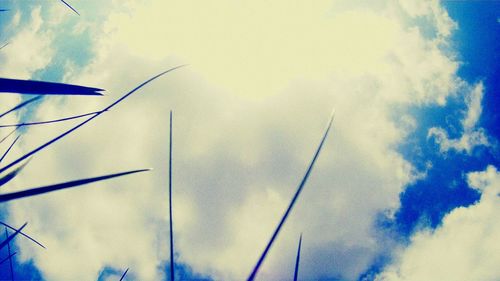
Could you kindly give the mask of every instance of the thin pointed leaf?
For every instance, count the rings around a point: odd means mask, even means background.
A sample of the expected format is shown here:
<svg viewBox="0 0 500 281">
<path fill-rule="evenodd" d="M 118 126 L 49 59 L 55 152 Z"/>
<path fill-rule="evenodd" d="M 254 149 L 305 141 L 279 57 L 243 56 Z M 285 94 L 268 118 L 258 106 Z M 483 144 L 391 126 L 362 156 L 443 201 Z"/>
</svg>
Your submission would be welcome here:
<svg viewBox="0 0 500 281">
<path fill-rule="evenodd" d="M 45 249 L 47 248 L 42 244 L 33 238 L 23 232 L 18 233 L 41 247 Z M 10 229 L 15 231 L 16 229 L 13 227 L 5 223 L 0 221 L 0 224 Z"/>
<path fill-rule="evenodd" d="M 7 46 L 8 44 L 9 46 L 9 42 L 5 43 L 1 48 L 0 46 L 0 50 Z"/>
<path fill-rule="evenodd" d="M 15 231 L 15 232 L 2 242 L 0 244 L 0 249 L 2 249 L 13 239 L 18 235 L 27 224 L 27 221 L 23 226 Z"/>
<path fill-rule="evenodd" d="M 17 192 L 10 193 L 4 194 L 0 194 L 0 202 L 5 202 L 26 197 L 29 197 L 51 192 L 55 191 L 79 186 L 91 183 L 105 180 L 126 175 L 142 172 L 148 171 L 151 169 L 141 169 L 139 170 L 135 170 L 124 172 L 89 178 L 71 181 L 56 184 L 40 187 L 33 188 Z"/>
<path fill-rule="evenodd" d="M 185 65 L 181 65 L 170 69 L 163 72 L 149 79 L 138 86 L 129 92 L 101 111 L 82 122 L 42 145 L 20 157 L 4 167 L 0 169 L 0 173 L 11 167 L 17 163 L 36 153 L 59 140 L 60 139 L 71 133 L 100 115 L 113 107 L 125 99 L 133 93 L 138 90 L 152 81 L 169 72 L 184 66 Z"/>
<path fill-rule="evenodd" d="M 4 185 L 10 181 L 14 178 L 22 171 L 29 161 L 26 161 L 26 162 L 15 169 L 11 172 L 0 178 L 0 187 Z"/>
<path fill-rule="evenodd" d="M 105 91 L 103 89 L 69 84 L 61 83 L 50 82 L 29 80 L 20 80 L 16 79 L 0 78 L 0 92 L 26 94 L 51 95 L 83 95 L 102 96 L 101 91 Z"/>
<path fill-rule="evenodd" d="M 4 263 L 6 261 L 10 259 L 15 255 L 18 253 L 15 252 L 9 255 L 9 256 L 5 258 L 0 261 L 0 265 Z"/>
<path fill-rule="evenodd" d="M 317 159 L 325 141 L 329 132 L 334 118 L 333 112 L 329 121 L 326 129 L 320 143 L 306 172 L 298 187 L 298 188 L 287 209 L 274 232 L 265 249 L 261 255 L 258 261 L 248 278 L 249 281 L 254 280 L 258 271 L 264 260 L 274 241 L 278 235 L 287 218 L 299 196 L 308 179 L 314 165 Z"/>
<path fill-rule="evenodd" d="M 0 164 L 2 161 L 7 155 L 18 140 L 20 137 L 20 135 L 17 137 L 16 138 L 5 152 L 0 159 Z"/>
<path fill-rule="evenodd" d="M 170 230 L 169 228 L 170 236 L 170 277 L 171 275 L 170 281 L 174 281 L 175 276 L 174 271 L 175 264 L 174 259 L 174 248 L 173 227 L 173 223 L 172 200 L 172 133 L 173 135 L 172 126 L 172 111 L 170 111 L 170 123 L 169 146 L 169 220 Z"/>
<path fill-rule="evenodd" d="M 0 144 L 4 142 L 2 141 L 4 141 L 10 136 L 18 129 L 16 128 L 14 129 L 7 135 L 0 140 Z"/>
<path fill-rule="evenodd" d="M 292 280 L 297 281 L 298 279 L 298 275 L 300 259 L 301 248 L 302 238 L 302 233 L 300 236 L 298 247 L 296 259 L 294 274 L 294 279 Z"/>
<path fill-rule="evenodd" d="M 29 122 L 14 124 L 0 125 L 0 128 L 12 127 L 16 127 L 29 126 L 46 124 L 55 123 L 71 120 L 80 118 L 92 115 L 98 114 L 100 112 L 93 112 L 89 113 L 68 117 L 57 119 L 44 121 L 30 122 Z"/>
<path fill-rule="evenodd" d="M 70 5 L 65 1 L 63 0 L 59 0 L 63 3 L 78 15 L 80 16 L 79 12 L 77 11 Z"/>
<path fill-rule="evenodd" d="M 129 268 L 127 268 L 121 277 L 119 281 L 122 281 L 125 277 L 129 270 Z"/>
<path fill-rule="evenodd" d="M 42 97 L 43 96 L 37 96 L 33 98 L 32 98 L 21 103 L 17 105 L 13 108 L 1 114 L 0 113 L 0 118 L 1 118 L 6 115 L 12 112 L 16 111 L 33 102 L 36 101 Z"/>
<path fill-rule="evenodd" d="M 8 253 L 9 257 L 9 261 L 11 277 L 11 281 L 14 281 L 14 273 L 11 255 L 10 243 L 7 243 Z M 6 227 L 5 229 L 5 235 L 7 239 L 8 237 L 8 231 Z"/>
</svg>

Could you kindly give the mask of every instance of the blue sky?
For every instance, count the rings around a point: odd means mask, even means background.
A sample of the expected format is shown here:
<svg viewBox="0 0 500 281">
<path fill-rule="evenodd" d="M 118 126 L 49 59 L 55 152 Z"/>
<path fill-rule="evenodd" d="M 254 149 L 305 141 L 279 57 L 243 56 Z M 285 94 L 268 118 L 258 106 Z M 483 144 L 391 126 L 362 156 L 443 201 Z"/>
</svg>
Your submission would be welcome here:
<svg viewBox="0 0 500 281">
<path fill-rule="evenodd" d="M 397 2 L 326 1 L 313 5 L 298 2 L 297 6 L 249 4 L 242 9 L 224 1 L 198 8 L 195 4 L 172 4 L 163 16 L 161 1 L 110 3 L 100 6 L 99 1 L 73 1 L 80 17 L 57 1 L 2 1 L 1 5 L 11 10 L 0 14 L 1 42 L 12 43 L 0 52 L 0 64 L 16 68 L 1 69 L 0 76 L 69 82 L 106 88 L 104 100 L 72 100 L 51 98 L 16 119 L 46 118 L 97 109 L 160 70 L 183 62 L 191 65 L 148 89 L 76 136 L 38 158 L 12 188 L 74 178 L 148 164 L 161 171 L 166 165 L 166 112 L 173 108 L 179 137 L 176 155 L 176 225 L 178 278 L 239 280 L 247 275 L 268 238 L 312 154 L 331 107 L 338 109 L 334 129 L 304 194 L 263 269 L 262 281 L 287 277 L 293 264 L 298 234 L 304 232 L 302 271 L 303 279 L 348 280 L 456 280 L 452 268 L 472 266 L 461 259 L 452 260 L 438 250 L 432 254 L 443 259 L 443 270 L 432 276 L 419 270 L 429 245 L 452 243 L 459 220 L 465 226 L 476 215 L 479 222 L 498 221 L 498 214 L 483 215 L 482 208 L 498 208 L 500 201 L 489 201 L 489 190 L 498 190 L 500 158 L 498 143 L 499 106 L 500 2 L 490 1 Z M 166 201 L 162 171 L 150 176 L 114 182 L 124 188 L 100 191 L 74 191 L 42 200 L 2 206 L 1 219 L 18 226 L 28 219 L 29 233 L 50 244 L 45 251 L 21 240 L 12 245 L 20 253 L 14 260 L 15 280 L 85 280 L 90 277 L 100 280 L 117 280 L 125 268 L 130 267 L 129 280 L 155 280 L 168 271 Z M 61 128 L 31 129 L 21 144 L 20 152 Z M 15 39 L 33 44 L 26 57 L 47 56 L 33 67 L 15 61 L 24 49 L 15 46 Z M 500 278 L 499 274 L 484 261 L 469 278 Z M 460 253 L 482 256 L 487 237 L 470 247 L 456 250 Z M 0 279 L 10 280 L 6 262 L 0 270 Z M 484 225 L 468 228 L 471 240 Z M 78 268 L 83 263 L 91 257 L 96 260 Z M 498 254 L 490 259 L 498 264 Z"/>
</svg>

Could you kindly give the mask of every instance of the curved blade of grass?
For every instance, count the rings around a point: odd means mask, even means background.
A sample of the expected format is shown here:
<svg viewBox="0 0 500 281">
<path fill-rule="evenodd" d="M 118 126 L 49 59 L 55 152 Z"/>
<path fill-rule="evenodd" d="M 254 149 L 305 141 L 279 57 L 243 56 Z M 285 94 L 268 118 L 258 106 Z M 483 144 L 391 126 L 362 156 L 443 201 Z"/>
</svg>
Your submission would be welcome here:
<svg viewBox="0 0 500 281">
<path fill-rule="evenodd" d="M 33 98 L 32 98 L 21 103 L 17 105 L 13 108 L 1 114 L 0 113 L 0 118 L 1 118 L 6 115 L 10 113 L 18 110 L 31 103 L 36 101 L 42 97 L 43 96 L 37 96 Z"/>
<path fill-rule="evenodd" d="M 300 236 L 298 247 L 296 259 L 294 274 L 294 279 L 292 280 L 297 281 L 298 279 L 298 274 L 300 259 L 301 248 L 302 238 L 302 233 Z"/>
<path fill-rule="evenodd" d="M 7 243 L 8 253 L 9 257 L 9 261 L 11 277 L 11 281 L 14 281 L 14 273 L 12 261 L 11 251 L 10 247 L 10 243 Z M 5 235 L 7 239 L 8 237 L 8 231 L 6 227 L 5 229 Z"/>
<path fill-rule="evenodd" d="M 9 42 L 5 43 L 1 48 L 0 46 L 0 50 L 7 46 L 8 44 L 9 46 Z"/>
<path fill-rule="evenodd" d="M 0 159 L 0 164 L 2 161 L 10 151 L 15 144 L 18 140 L 20 137 L 20 135 L 16 137 L 16 138 L 5 152 Z"/>
<path fill-rule="evenodd" d="M 4 263 L 6 261 L 10 259 L 15 255 L 18 253 L 15 252 L 11 254 L 2 260 L 0 261 L 0 265 Z"/>
<path fill-rule="evenodd" d="M 63 0 L 59 0 L 63 3 L 78 15 L 80 16 L 81 15 L 77 12 L 79 11 L 77 11 L 70 5 L 65 1 Z"/>
<path fill-rule="evenodd" d="M 0 128 L 12 127 L 16 127 L 29 126 L 46 124 L 55 123 L 71 120 L 80 118 L 92 115 L 99 113 L 99 110 L 98 112 L 94 112 L 78 115 L 63 118 L 51 120 L 44 121 L 30 122 L 14 124 L 0 125 Z"/>
<path fill-rule="evenodd" d="M 119 280 L 120 281 L 122 281 L 125 277 L 129 270 L 129 268 L 127 268 Z"/>
<path fill-rule="evenodd" d="M 103 89 L 83 86 L 62 83 L 48 82 L 44 81 L 24 80 L 4 78 L 0 78 L 0 92 L 10 93 L 27 94 L 50 95 L 83 95 L 102 96 L 101 91 L 105 91 Z"/>
<path fill-rule="evenodd" d="M 8 134 L 0 140 L 0 144 L 4 142 L 2 141 L 4 141 L 10 136 L 18 129 L 16 128 L 14 129 Z"/>
<path fill-rule="evenodd" d="M 0 178 L 0 187 L 4 185 L 10 181 L 14 178 L 22 171 L 29 161 L 29 160 L 23 164 L 18 167 L 11 172 Z"/>
<path fill-rule="evenodd" d="M 172 126 L 172 111 L 170 111 L 170 123 L 169 146 L 169 216 L 170 230 L 169 228 L 170 236 L 170 276 L 171 276 L 170 280 L 173 281 L 175 280 L 174 267 L 175 263 L 174 262 L 174 246 L 173 239 L 174 241 L 173 234 L 173 225 L 172 202 L 172 133 L 173 135 Z"/>
<path fill-rule="evenodd" d="M 27 221 L 21 228 L 17 229 L 14 233 L 7 237 L 4 241 L 0 243 L 0 249 L 2 249 L 13 239 L 18 235 L 27 224 Z"/>
<path fill-rule="evenodd" d="M 41 247 L 45 249 L 47 248 L 42 244 L 33 238 L 23 232 L 18 233 Z M 0 221 L 0 224 L 10 229 L 15 231 L 16 229 L 13 227 L 5 223 Z"/>
<path fill-rule="evenodd" d="M 314 165 L 317 159 L 325 141 L 330 130 L 334 116 L 333 112 L 329 121 L 326 129 L 319 145 L 308 168 L 307 169 L 305 174 L 299 185 L 297 190 L 290 203 L 287 209 L 274 232 L 265 249 L 261 255 L 258 261 L 248 278 L 248 280 L 254 280 L 258 271 L 264 260 L 274 241 L 278 235 L 287 218 L 291 211 L 308 179 Z"/>
<path fill-rule="evenodd" d="M 100 115 L 113 107 L 144 86 L 156 79 L 167 73 L 182 67 L 185 65 L 181 65 L 167 70 L 149 79 L 121 97 L 113 103 L 101 111 L 82 122 L 42 145 L 20 157 L 2 168 L 0 168 L 0 173 L 11 167 L 17 163 L 36 153 L 59 140 L 60 139 L 71 133 Z"/>
<path fill-rule="evenodd" d="M 0 202 L 5 202 L 26 197 L 29 197 L 51 192 L 83 185 L 91 183 L 105 180 L 113 178 L 127 175 L 142 172 L 149 171 L 152 169 L 141 169 L 139 170 L 135 170 L 124 172 L 89 178 L 71 181 L 56 184 L 40 187 L 33 188 L 17 192 L 10 193 L 4 194 L 0 194 Z"/>
</svg>

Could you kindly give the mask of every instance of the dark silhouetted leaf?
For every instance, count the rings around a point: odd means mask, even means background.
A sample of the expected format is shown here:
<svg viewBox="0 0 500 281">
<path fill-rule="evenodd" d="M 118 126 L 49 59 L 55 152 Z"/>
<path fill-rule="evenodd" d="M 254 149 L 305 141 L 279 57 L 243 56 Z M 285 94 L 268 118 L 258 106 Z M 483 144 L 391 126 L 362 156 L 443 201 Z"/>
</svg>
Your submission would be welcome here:
<svg viewBox="0 0 500 281">
<path fill-rule="evenodd" d="M 14 281 L 14 273 L 12 259 L 10 243 L 7 243 L 8 252 L 9 258 L 9 262 L 11 278 L 11 281 Z M 8 231 L 6 227 L 5 230 L 5 237 L 8 238 Z"/>
<path fill-rule="evenodd" d="M 26 161 L 26 162 L 15 169 L 11 172 L 7 174 L 4 176 L 0 177 L 0 187 L 12 180 L 14 178 L 22 171 L 29 161 Z"/>
<path fill-rule="evenodd" d="M 27 94 L 50 95 L 83 95 L 102 96 L 101 91 L 105 91 L 102 89 L 69 84 L 51 82 L 28 80 L 20 80 L 16 79 L 0 78 L 0 92 L 10 93 Z"/>
<path fill-rule="evenodd" d="M 0 249 L 2 249 L 13 239 L 18 235 L 27 224 L 27 221 L 21 228 L 17 229 L 14 233 L 7 237 L 4 241 L 0 243 Z"/>
<path fill-rule="evenodd" d="M 14 129 L 8 134 L 0 140 L 0 144 L 2 143 L 9 137 L 18 129 L 16 128 Z"/>
<path fill-rule="evenodd" d="M 43 96 L 37 96 L 33 98 L 32 98 L 21 103 L 17 105 L 13 108 L 1 114 L 0 113 L 0 118 L 1 118 L 6 115 L 10 113 L 18 110 L 29 104 L 38 100 Z"/>
<path fill-rule="evenodd" d="M 127 268 L 121 277 L 119 281 L 122 281 L 125 277 L 129 270 L 129 268 Z"/>
<path fill-rule="evenodd" d="M 302 233 L 300 236 L 298 247 L 296 259 L 294 274 L 294 279 L 292 280 L 297 281 L 298 279 L 298 275 L 300 260 L 301 247 L 302 237 Z"/>
<path fill-rule="evenodd" d="M 173 133 L 172 128 L 172 111 L 170 111 L 170 122 L 169 145 L 169 221 L 170 229 L 169 227 L 170 237 L 170 276 L 171 276 L 170 280 L 173 281 L 175 280 L 174 265 L 175 265 L 174 260 L 174 248 L 173 227 L 173 223 L 172 200 L 172 137 Z"/>
<path fill-rule="evenodd" d="M 287 209 L 274 232 L 265 249 L 261 255 L 258 261 L 248 278 L 248 280 L 254 280 L 259 269 L 272 245 L 274 241 L 278 235 L 288 216 L 292 209 L 308 179 L 314 165 L 317 159 L 329 132 L 334 118 L 333 112 L 326 129 L 319 145 L 308 168 L 307 169 L 305 174 L 298 187 L 296 192 L 291 201 Z"/>
<path fill-rule="evenodd" d="M 5 202 L 26 197 L 29 197 L 51 192 L 59 190 L 64 189 L 70 188 L 95 182 L 101 181 L 113 178 L 127 175 L 135 173 L 144 172 L 152 169 L 141 169 L 139 170 L 135 170 L 124 172 L 106 175 L 97 177 L 83 179 L 61 183 L 40 187 L 33 188 L 17 192 L 10 193 L 4 194 L 0 194 L 0 202 Z"/>
<path fill-rule="evenodd" d="M 80 16 L 81 15 L 77 12 L 79 11 L 77 11 L 70 5 L 65 1 L 63 0 L 59 0 L 63 3 L 78 15 Z"/>
<path fill-rule="evenodd" d="M 0 261 L 0 265 L 4 263 L 6 261 L 10 259 L 15 255 L 16 255 L 16 252 L 13 253 L 9 255 L 5 258 Z"/>
<path fill-rule="evenodd" d="M 2 125 L 0 125 L 0 128 L 13 127 L 18 127 L 29 126 L 46 124 L 55 123 L 71 120 L 80 118 L 92 115 L 98 114 L 100 112 L 90 112 L 92 113 L 88 113 L 69 117 L 52 120 L 44 121 L 30 122 L 14 124 Z"/>
<path fill-rule="evenodd" d="M 33 238 L 23 232 L 20 232 L 19 234 L 30 240 L 41 247 L 45 249 L 47 248 L 42 244 Z M 10 229 L 15 231 L 16 229 L 9 225 L 5 223 L 0 221 L 0 224 Z"/>
<path fill-rule="evenodd" d="M 33 150 L 20 157 L 4 167 L 0 169 L 0 173 L 4 172 L 5 170 L 9 168 L 30 156 L 38 152 L 62 138 L 99 116 L 113 107 L 125 99 L 133 93 L 138 90 L 152 81 L 169 72 L 184 66 L 182 65 L 170 69 L 163 72 L 149 79 L 138 86 L 129 92 L 101 111 L 75 126 L 58 136 L 52 139 L 44 144 Z"/>
<path fill-rule="evenodd" d="M 18 140 L 20 137 L 20 135 L 19 135 L 8 148 L 5 152 L 0 159 L 0 164 L 2 161 L 7 155 Z"/>
</svg>

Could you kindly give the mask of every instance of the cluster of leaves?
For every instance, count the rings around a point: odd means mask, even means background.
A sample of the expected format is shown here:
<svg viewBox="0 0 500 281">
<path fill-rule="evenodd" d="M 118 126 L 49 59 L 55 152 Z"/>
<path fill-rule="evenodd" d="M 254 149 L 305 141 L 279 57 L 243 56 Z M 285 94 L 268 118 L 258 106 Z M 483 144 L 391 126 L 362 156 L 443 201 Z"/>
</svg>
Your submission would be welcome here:
<svg viewBox="0 0 500 281">
<path fill-rule="evenodd" d="M 165 74 L 178 68 L 174 67 L 155 76 L 136 87 L 111 104 L 100 111 L 67 117 L 54 120 L 29 122 L 14 124 L 0 125 L 0 128 L 14 127 L 13 130 L 0 140 L 1 143 L 7 140 L 22 127 L 39 125 L 60 122 L 87 117 L 86 119 L 68 130 L 26 153 L 0 168 L 0 187 L 4 186 L 21 173 L 23 169 L 36 154 L 42 150 L 53 144 L 102 114 L 108 111 L 133 93 L 152 81 Z M 0 120 L 7 115 L 14 113 L 38 100 L 44 95 L 68 95 L 101 96 L 102 89 L 69 84 L 40 81 L 0 78 L 0 93 L 9 94 L 20 94 L 37 95 L 36 96 L 21 103 L 3 113 L 0 114 Z M 0 203 L 43 194 L 59 190 L 71 188 L 109 179 L 147 171 L 151 169 L 138 169 L 128 171 L 81 179 L 70 181 L 39 187 L 27 188 L 21 191 L 0 194 Z M 2 225 L 14 231 L 11 235 L 8 235 L 6 239 L 0 243 L 0 250 L 7 246 L 9 248 L 9 242 L 19 234 L 29 239 L 41 247 L 45 248 L 42 244 L 23 232 L 22 231 L 26 224 L 17 229 L 5 223 L 1 222 Z M 4 160 L 20 138 L 22 134 L 21 132 L 12 142 L 0 158 L 0 163 Z M 9 256 L 0 262 L 0 264 L 11 259 L 14 254 L 9 254 Z"/>
<path fill-rule="evenodd" d="M 13 124 L 0 124 L 0 128 L 14 128 L 7 135 L 0 139 L 0 143 L 6 141 L 23 127 L 62 122 L 75 119 L 84 119 L 81 122 L 7 164 L 0 167 L 0 188 L 5 185 L 21 173 L 23 169 L 29 162 L 31 158 L 36 156 L 39 152 L 50 146 L 111 109 L 135 92 L 159 77 L 183 66 L 178 66 L 167 70 L 147 80 L 122 96 L 114 102 L 99 111 L 51 120 L 24 122 Z M 6 115 L 15 113 L 21 109 L 33 104 L 46 95 L 57 95 L 72 96 L 76 95 L 91 96 L 102 96 L 103 89 L 70 84 L 41 81 L 0 78 L 0 93 L 27 95 L 35 96 L 24 101 L 0 115 L 0 122 Z M 151 170 L 149 168 L 133 170 L 64 182 L 50 185 L 28 188 L 15 192 L 0 194 L 0 203 L 39 195 L 51 192 L 80 186 L 109 179 Z M 268 253 L 285 223 L 300 195 L 306 183 L 328 135 L 333 121 L 333 114 L 332 114 L 319 145 L 294 195 L 260 257 L 249 275 L 248 280 L 254 280 Z M 172 111 L 170 117 L 170 157 L 169 180 L 169 204 L 170 226 L 170 280 L 175 280 L 174 267 L 174 254 L 172 210 Z M 0 244 L 0 250 L 5 247 L 9 248 L 8 256 L 0 260 L 0 265 L 9 259 L 12 271 L 12 258 L 16 253 L 11 253 L 9 244 L 17 235 L 21 235 L 44 249 L 45 246 L 24 232 L 27 222 L 18 229 L 3 222 L 0 223 L 7 228 L 14 232 L 8 235 Z M 299 240 L 293 279 L 297 281 L 302 240 L 302 234 Z M 19 133 L 11 143 L 0 159 L 0 164 L 14 147 L 23 134 Z M 59 0 L 77 14 L 81 15 L 64 0 Z M 129 269 L 127 268 L 119 280 L 124 279 Z M 0 47 L 0 50 L 8 45 L 8 43 Z M 6 9 L 0 9 L 0 11 L 9 11 Z"/>
</svg>

